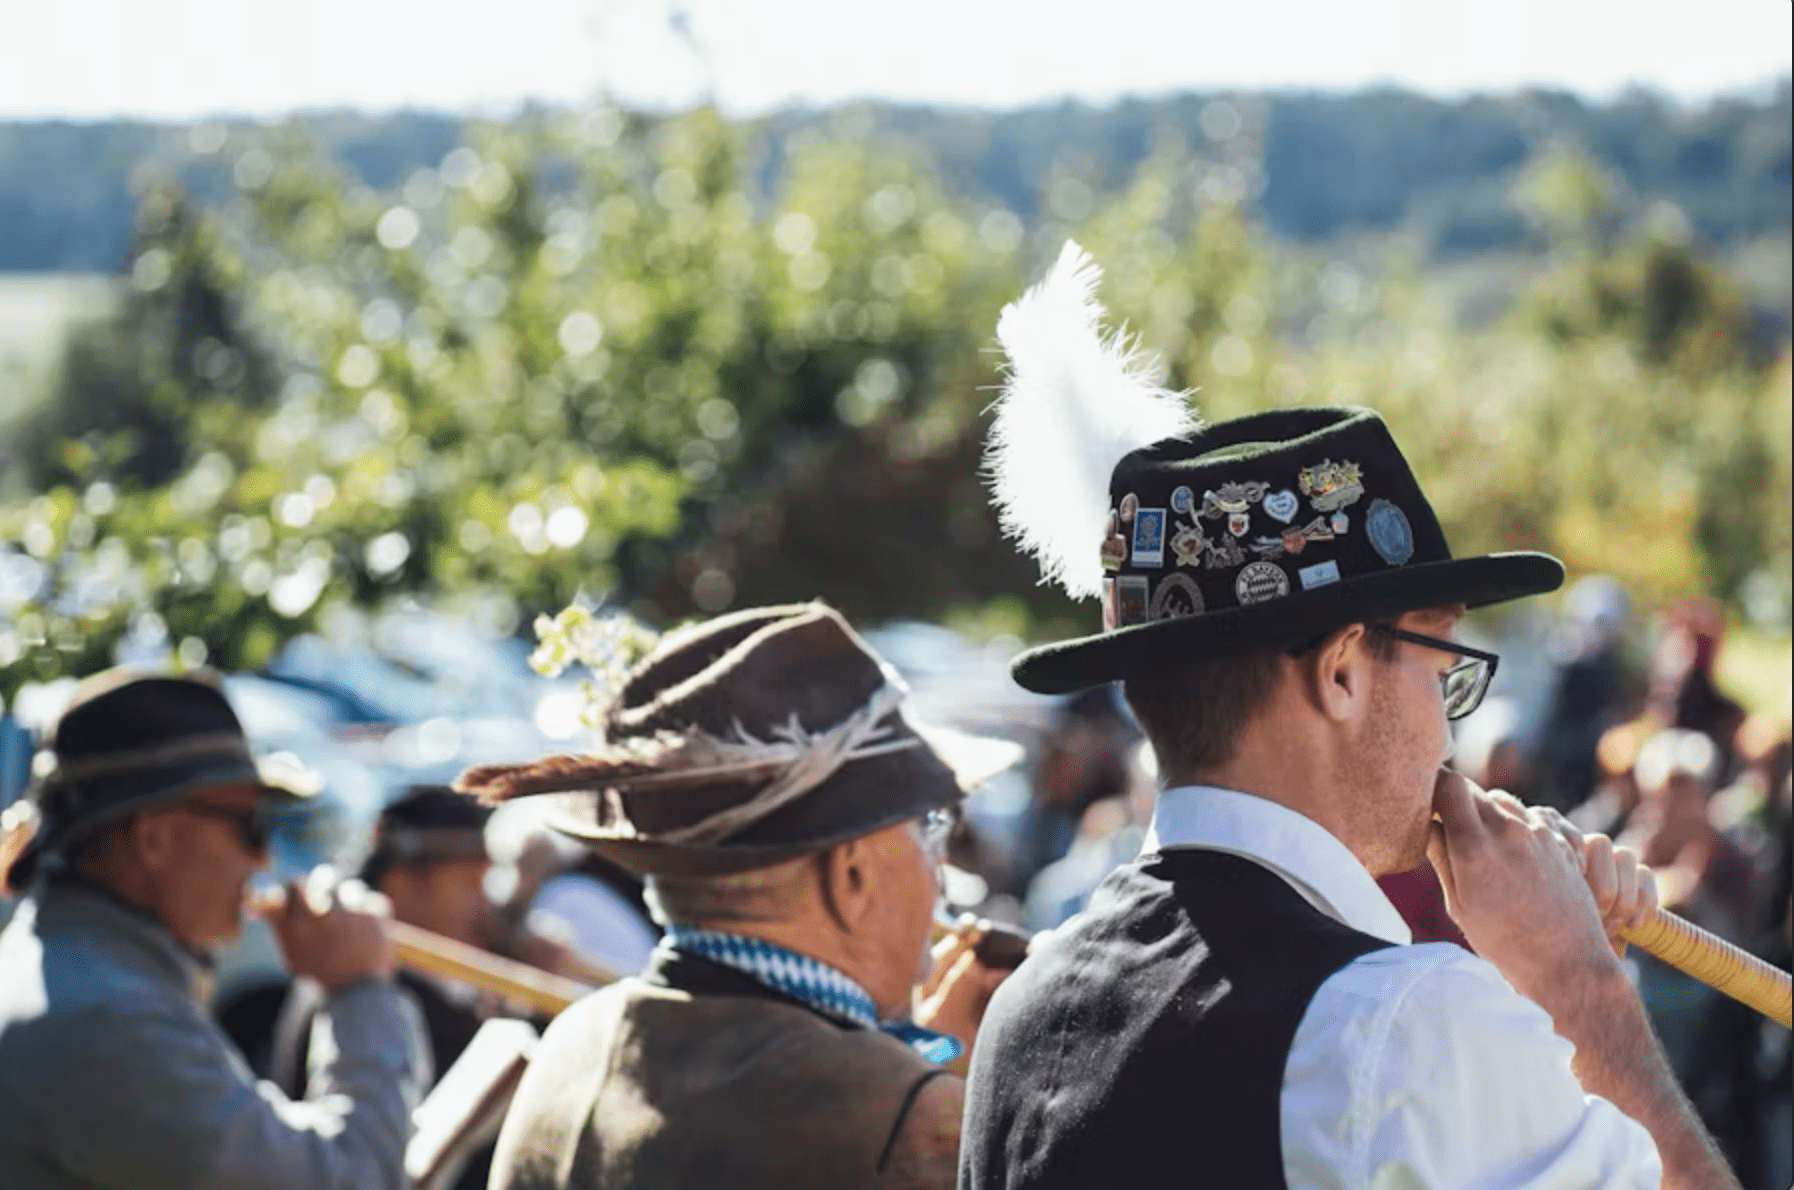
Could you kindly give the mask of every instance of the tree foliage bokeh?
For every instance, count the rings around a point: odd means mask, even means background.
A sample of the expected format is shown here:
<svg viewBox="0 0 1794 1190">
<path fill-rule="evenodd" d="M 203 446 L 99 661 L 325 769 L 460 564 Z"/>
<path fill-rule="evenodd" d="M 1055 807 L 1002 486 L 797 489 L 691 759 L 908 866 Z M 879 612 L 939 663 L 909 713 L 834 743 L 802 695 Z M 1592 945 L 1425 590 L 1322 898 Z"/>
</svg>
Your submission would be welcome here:
<svg viewBox="0 0 1794 1190">
<path fill-rule="evenodd" d="M 1569 146 L 1536 160 L 1515 194 L 1546 263 L 1494 324 L 1468 326 L 1434 280 L 1395 252 L 1370 269 L 1275 247 L 1252 220 L 1249 135 L 1203 151 L 1166 138 L 1121 189 L 1102 194 L 1074 175 L 1053 178 L 1029 227 L 1010 211 L 948 192 L 922 160 L 845 110 L 832 126 L 776 140 L 705 110 L 653 119 L 603 106 L 478 127 L 465 145 L 381 194 L 338 172 L 290 126 L 234 148 L 237 197 L 221 209 L 198 210 L 165 183 L 143 195 L 125 302 L 72 341 L 59 395 L 14 442 L 0 529 L 0 688 L 105 665 L 122 640 L 167 641 L 182 663 L 252 668 L 338 607 L 410 594 L 474 609 L 504 630 L 580 595 L 614 599 L 657 621 L 768 600 L 825 596 L 858 617 L 957 616 L 1043 634 L 1080 627 L 1093 615 L 1047 592 L 998 535 L 977 474 L 997 312 L 1072 233 L 1107 266 L 1104 296 L 1213 419 L 1279 404 L 1354 401 L 1389 417 L 1460 551 L 1542 546 L 1581 572 L 1613 572 L 1647 600 L 1698 592 L 1787 612 L 1789 563 L 1789 374 L 1786 342 L 1764 341 L 1735 285 L 1701 258 L 1670 210 L 1630 228 L 1611 218 L 1611 179 Z"/>
</svg>

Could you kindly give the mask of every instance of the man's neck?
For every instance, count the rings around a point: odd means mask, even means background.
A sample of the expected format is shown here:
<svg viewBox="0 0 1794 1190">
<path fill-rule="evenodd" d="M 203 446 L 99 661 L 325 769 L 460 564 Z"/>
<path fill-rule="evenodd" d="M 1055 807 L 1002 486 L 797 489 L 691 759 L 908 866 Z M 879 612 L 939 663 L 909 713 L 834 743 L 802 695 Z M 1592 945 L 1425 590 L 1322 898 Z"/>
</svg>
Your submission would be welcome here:
<svg viewBox="0 0 1794 1190">
<path fill-rule="evenodd" d="M 1201 785 L 1232 790 L 1260 798 L 1301 814 L 1320 825 L 1347 847 L 1364 863 L 1364 858 L 1353 845 L 1349 825 L 1339 803 L 1323 796 L 1332 787 L 1326 775 L 1318 773 L 1297 780 L 1282 764 L 1252 764 L 1248 758 L 1237 755 L 1228 764 L 1179 774 L 1167 782 L 1167 787 L 1182 785 Z"/>
<path fill-rule="evenodd" d="M 704 921 L 693 923 L 699 928 L 736 934 L 760 939 L 809 957 L 834 969 L 852 980 L 876 999 L 875 985 L 863 969 L 863 965 L 844 943 L 838 932 L 800 922 L 784 921 Z M 876 1003 L 880 1017 L 891 1017 L 906 1006 Z"/>
</svg>

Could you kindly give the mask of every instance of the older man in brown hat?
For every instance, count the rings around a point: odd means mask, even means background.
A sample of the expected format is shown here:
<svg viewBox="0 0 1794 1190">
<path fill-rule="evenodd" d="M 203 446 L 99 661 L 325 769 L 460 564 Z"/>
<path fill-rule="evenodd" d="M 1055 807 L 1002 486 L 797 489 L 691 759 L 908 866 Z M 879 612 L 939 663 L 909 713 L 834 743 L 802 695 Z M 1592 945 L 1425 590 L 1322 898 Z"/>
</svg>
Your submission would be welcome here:
<svg viewBox="0 0 1794 1190">
<path fill-rule="evenodd" d="M 555 793 L 561 828 L 646 877 L 666 937 L 646 972 L 575 1004 L 551 1026 L 523 1082 L 501 1135 L 491 1185 L 499 1190 L 761 1186 L 790 1188 L 945 1187 L 953 1184 L 963 1088 L 940 1063 L 970 1043 L 985 1002 L 1001 976 L 966 951 L 943 954 L 925 979 L 940 835 L 972 774 L 929 745 L 900 714 L 903 685 L 834 611 L 817 604 L 752 610 L 724 617 L 669 637 L 625 679 L 603 717 L 603 741 L 592 754 L 465 773 L 462 786 L 494 798 Z M 929 995 L 907 1024 L 918 980 Z"/>
<path fill-rule="evenodd" d="M 268 917 L 291 967 L 329 989 L 325 1006 L 336 1054 L 314 1077 L 312 1098 L 293 1102 L 253 1076 L 205 1008 L 210 966 L 204 952 L 237 934 L 247 881 L 267 860 L 266 803 L 294 795 L 258 770 L 236 717 L 218 689 L 198 681 L 113 670 L 84 682 L 58 726 L 53 747 L 58 767 L 41 792 L 42 828 L 9 877 L 30 890 L 0 939 L 0 1180 L 10 1190 L 134 1190 L 374 1188 L 402 1186 L 414 1033 L 390 979 L 393 955 L 377 916 L 343 907 L 315 908 L 295 894 Z"/>
</svg>

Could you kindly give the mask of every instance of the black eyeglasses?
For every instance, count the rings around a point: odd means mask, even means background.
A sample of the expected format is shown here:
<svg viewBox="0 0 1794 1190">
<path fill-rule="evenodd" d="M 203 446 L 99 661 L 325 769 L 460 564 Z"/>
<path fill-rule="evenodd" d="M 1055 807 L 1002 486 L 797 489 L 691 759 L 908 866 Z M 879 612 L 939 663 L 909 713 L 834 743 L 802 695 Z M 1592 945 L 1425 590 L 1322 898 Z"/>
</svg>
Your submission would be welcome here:
<svg viewBox="0 0 1794 1190">
<path fill-rule="evenodd" d="M 266 817 L 259 806 L 245 810 L 233 810 L 222 807 L 199 804 L 188 804 L 180 807 L 189 813 L 225 822 L 234 828 L 241 843 L 251 852 L 261 852 L 266 850 L 270 841 L 271 829 Z"/>
<path fill-rule="evenodd" d="M 1452 720 L 1462 719 L 1476 710 L 1485 696 L 1498 665 L 1498 655 L 1446 640 L 1412 632 L 1385 623 L 1374 623 L 1369 628 L 1399 640 L 1459 656 L 1466 660 L 1441 673 L 1440 682 L 1446 716 Z"/>
</svg>

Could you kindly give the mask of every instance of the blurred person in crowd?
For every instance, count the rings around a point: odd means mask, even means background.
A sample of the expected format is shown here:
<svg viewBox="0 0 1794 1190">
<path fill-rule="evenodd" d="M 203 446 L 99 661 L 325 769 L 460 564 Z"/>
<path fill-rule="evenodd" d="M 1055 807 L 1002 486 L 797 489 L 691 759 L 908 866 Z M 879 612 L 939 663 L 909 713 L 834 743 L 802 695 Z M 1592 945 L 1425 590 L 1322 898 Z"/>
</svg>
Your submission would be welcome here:
<svg viewBox="0 0 1794 1190">
<path fill-rule="evenodd" d="M 649 916 L 641 878 L 585 847 L 569 860 L 544 827 L 530 831 L 518 846 L 514 863 L 515 881 L 493 917 L 494 948 L 514 958 L 586 983 L 608 982 L 613 976 L 638 972 L 644 967 L 661 933 Z"/>
<path fill-rule="evenodd" d="M 1028 886 L 1022 924 L 1035 931 L 1053 928 L 1083 909 L 1091 894 L 1115 868 L 1137 857 L 1150 818 L 1156 777 L 1150 747 L 1142 742 L 1135 744 L 1128 768 L 1129 787 L 1124 794 L 1104 798 L 1089 805 L 1080 819 L 1076 836 L 1066 854 L 1040 870 Z"/>
<path fill-rule="evenodd" d="M 1070 851 L 1086 811 L 1097 802 L 1127 795 L 1134 782 L 1132 762 L 1140 736 L 1111 688 L 1105 686 L 1081 692 L 1068 700 L 1059 709 L 1041 741 L 1032 774 L 1030 803 L 1018 826 L 1011 863 L 1010 886 L 1017 894 L 1025 893 L 1037 873 Z"/>
<path fill-rule="evenodd" d="M 1734 739 L 1746 716 L 1742 707 L 1718 688 L 1713 670 L 1725 638 L 1725 621 L 1721 608 L 1709 599 L 1688 599 L 1666 606 L 1659 614 L 1660 636 L 1650 664 L 1647 716 L 1657 725 L 1703 732 L 1716 746 L 1718 768 L 1712 779 L 1723 783 L 1735 775 Z"/>
<path fill-rule="evenodd" d="M 1628 673 L 1624 657 L 1625 635 L 1631 618 L 1630 600 L 1618 582 L 1607 575 L 1593 575 L 1577 581 L 1564 595 L 1564 618 L 1551 642 L 1554 667 L 1553 688 L 1533 759 L 1538 780 L 1534 800 L 1565 811 L 1574 808 L 1590 795 L 1596 784 L 1596 750 L 1601 734 L 1634 711 L 1636 704 L 1632 676 Z M 1520 792 L 1512 786 L 1498 783 L 1484 788 L 1504 788 Z"/>
<path fill-rule="evenodd" d="M 376 824 L 373 845 L 359 872 L 360 881 L 386 898 L 393 918 L 471 946 L 489 947 L 493 910 L 483 885 L 490 866 L 484 833 L 492 810 L 444 786 L 415 785 L 383 810 Z M 490 1013 L 475 989 L 461 982 L 400 968 L 395 979 L 422 1019 L 428 1042 L 429 1068 L 422 1081 L 426 1090 L 452 1066 Z M 314 1027 L 322 1018 L 326 993 L 313 980 L 295 979 L 274 1029 L 270 1078 L 291 1096 L 304 1096 L 310 1088 Z M 465 1163 L 453 1184 L 461 1190 L 484 1190 L 492 1151 L 487 1145 Z"/>
<path fill-rule="evenodd" d="M 1638 804 L 1639 796 L 1634 769 L 1638 752 L 1651 730 L 1643 721 L 1634 721 L 1608 729 L 1597 744 L 1597 784 L 1592 794 L 1568 814 L 1570 821 L 1584 832 L 1618 837 L 1625 828 Z"/>
<path fill-rule="evenodd" d="M 930 966 L 929 939 L 944 837 L 966 786 L 983 776 L 953 765 L 902 717 L 902 683 L 831 608 L 810 604 L 741 611 L 666 636 L 624 680 L 603 712 L 603 744 L 591 754 L 469 770 L 458 785 L 491 799 L 553 795 L 557 827 L 647 878 L 649 901 L 667 933 L 647 969 L 566 1009 L 547 1030 L 499 1135 L 493 1190 L 761 1187 L 952 1186 L 962 1100 L 961 1081 L 944 1065 L 971 1043 L 989 993 L 1005 973 L 984 968 L 961 940 L 946 939 Z"/>
<path fill-rule="evenodd" d="M 1652 736 L 1641 745 L 1634 771 L 1640 801 L 1621 841 L 1636 849 L 1656 873 L 1664 905 L 1734 943 L 1747 940 L 1756 922 L 1759 874 L 1747 855 L 1718 829 L 1709 810 L 1721 761 L 1719 751 L 1705 733 L 1687 729 L 1668 729 Z"/>
<path fill-rule="evenodd" d="M 489 867 L 483 828 L 491 810 L 443 786 L 414 786 L 382 811 L 376 824 L 373 846 L 358 874 L 364 885 L 386 897 L 393 919 L 412 924 L 470 946 L 489 947 L 492 908 L 482 885 Z M 440 1078 L 467 1045 L 485 1017 L 475 991 L 466 985 L 400 968 L 396 981 L 417 1007 L 427 1028 L 432 1062 L 428 1083 Z M 322 990 L 307 980 L 296 980 L 284 1006 L 276 1030 L 271 1078 L 292 1094 L 305 1093 L 311 1025 L 323 1003 Z"/>
<path fill-rule="evenodd" d="M 1738 944 L 1760 949 L 1770 875 L 1714 821 L 1713 786 L 1720 763 L 1718 750 L 1703 732 L 1672 728 L 1649 737 L 1639 749 L 1635 770 L 1640 799 L 1626 838 L 1656 871 L 1664 903 L 1682 916 Z M 1763 1090 L 1756 1067 L 1763 1028 L 1754 1013 L 1652 956 L 1640 953 L 1632 956 L 1641 995 L 1680 1081 L 1744 1180 L 1754 1185 L 1761 1161 Z"/>
<path fill-rule="evenodd" d="M 1065 557 L 1103 585 L 1105 631 L 1022 653 L 1013 674 L 1026 689 L 1052 694 L 1119 679 L 1166 775 L 1142 858 L 1109 879 L 1082 913 L 1048 936 L 991 999 L 968 1081 L 960 1190 L 1156 1185 L 1206 1179 L 1233 1187 L 1501 1186 L 1710 1188 L 1735 1184 L 1675 1084 L 1614 948 L 1618 932 L 1655 908 L 1651 881 L 1633 853 L 1575 831 L 1557 812 L 1477 789 L 1448 768 L 1448 720 L 1474 710 L 1498 660 L 1454 639 L 1464 609 L 1555 589 L 1564 574 L 1556 559 L 1527 552 L 1456 559 L 1388 430 L 1371 409 L 1284 409 L 1173 431 L 1120 457 L 1101 489 L 1107 503 L 1064 528 Z M 1373 879 L 1429 859 L 1440 873 L 1454 917 L 1476 950 L 1417 944 Z M 1051 279 L 1004 313 L 1005 344 L 1026 341 L 1029 302 L 1053 312 L 1048 342 L 1076 330 L 1093 277 L 1073 272 L 1071 312 L 1050 292 L 1076 254 L 1070 247 Z M 1124 374 L 1105 389 L 1103 407 L 1141 401 L 1138 379 Z M 1161 550 L 1173 512 L 1185 516 L 1175 562 Z M 1012 397 L 1034 373 L 1012 347 Z M 1004 514 L 1038 536 L 1053 531 L 1009 505 Z M 1035 445 L 1018 466 L 1060 469 Z M 1115 544 L 1088 539 L 1105 514 Z"/>
<path fill-rule="evenodd" d="M 1759 867 L 1768 870 L 1775 866 L 1777 837 L 1785 838 L 1787 829 L 1775 795 L 1794 767 L 1794 743 L 1790 739 L 1789 723 L 1779 716 L 1760 713 L 1747 716 L 1734 738 L 1734 750 L 1740 767 L 1736 779 L 1715 795 L 1713 805 L 1714 824 L 1753 856 Z"/>
<path fill-rule="evenodd" d="M 268 860 L 263 805 L 295 795 L 258 770 L 236 717 L 217 688 L 201 681 L 113 670 L 82 682 L 54 732 L 55 770 L 41 790 L 42 829 L 10 871 L 14 884 L 31 883 L 24 904 L 0 938 L 0 1172 L 8 1190 L 206 1188 L 401 1187 L 416 1068 L 415 1033 L 392 979 L 393 953 L 373 904 L 315 903 L 295 887 L 265 915 L 292 970 L 320 984 L 335 1051 L 306 1100 L 291 1100 L 267 1083 L 259 1084 L 207 1011 L 210 950 L 238 934 L 248 880 Z"/>
</svg>

